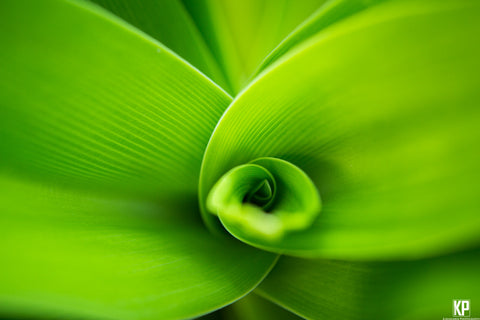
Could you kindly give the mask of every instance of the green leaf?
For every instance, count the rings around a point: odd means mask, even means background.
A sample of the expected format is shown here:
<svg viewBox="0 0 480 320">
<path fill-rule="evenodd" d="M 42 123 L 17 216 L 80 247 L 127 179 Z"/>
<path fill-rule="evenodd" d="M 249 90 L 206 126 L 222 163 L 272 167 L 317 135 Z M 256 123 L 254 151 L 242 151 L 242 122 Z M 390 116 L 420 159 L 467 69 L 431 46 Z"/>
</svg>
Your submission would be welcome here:
<svg viewBox="0 0 480 320">
<path fill-rule="evenodd" d="M 130 198 L 103 196 L 57 188 L 43 184 L 36 184 L 3 175 L 0 180 L 0 244 L 0 255 L 2 259 L 0 266 L 0 312 L 14 314 L 48 315 L 69 318 L 75 317 L 99 319 L 172 319 L 192 317 L 214 310 L 232 302 L 252 290 L 263 278 L 276 260 L 275 255 L 257 250 L 232 239 L 219 241 L 206 230 L 199 219 L 186 219 L 181 216 L 181 207 L 176 210 L 166 210 L 154 202 L 140 202 Z"/>
<path fill-rule="evenodd" d="M 472 303 L 480 300 L 480 293 L 474 284 L 480 282 L 480 252 L 476 250 L 427 260 L 396 262 L 351 262 L 328 260 L 311 260 L 288 257 L 282 257 L 267 278 L 254 292 L 304 317 L 314 319 L 371 319 L 381 317 L 391 319 L 439 319 L 452 317 L 452 299 L 471 299 Z M 479 316 L 480 312 L 472 308 L 472 317 Z"/>
<path fill-rule="evenodd" d="M 125 0 L 91 0 L 105 8 L 164 44 L 166 46 L 184 58 L 224 88 L 228 88 L 223 74 L 192 19 L 184 7 L 180 0 L 141 0 L 137 1 Z"/>
<path fill-rule="evenodd" d="M 326 28 L 338 22 L 373 6 L 388 0 L 332 0 L 327 2 L 322 6 L 284 39 L 282 41 L 262 62 L 256 72 L 257 75 L 296 46 Z"/>
<path fill-rule="evenodd" d="M 480 117 L 479 65 L 480 45 L 471 35 L 480 32 L 480 3 L 473 1 L 390 1 L 337 24 L 314 37 L 268 69 L 230 105 L 217 127 L 208 145 L 202 166 L 200 186 L 200 200 L 204 219 L 211 229 L 218 229 L 219 223 L 205 208 L 208 193 L 220 177 L 232 168 L 249 162 L 259 157 L 274 157 L 286 160 L 304 170 L 315 183 L 322 199 L 322 211 L 310 229 L 289 233 L 278 242 L 257 241 L 254 245 L 273 251 L 302 256 L 317 256 L 346 259 L 386 259 L 430 256 L 478 243 L 480 226 L 478 189 L 480 178 L 478 145 L 480 141 L 479 121 Z"/>
<path fill-rule="evenodd" d="M 207 200 L 207 207 L 210 212 L 219 216 L 220 220 L 227 230 L 244 242 L 256 244 L 260 241 L 275 242 L 282 238 L 286 233 L 305 229 L 311 225 L 320 211 L 321 203 L 318 193 L 313 183 L 303 171 L 289 163 L 280 159 L 270 158 L 261 158 L 253 161 L 248 164 L 236 167 L 224 175 L 212 189 Z"/>
<path fill-rule="evenodd" d="M 242 320 L 246 319 L 251 320 L 297 320 L 302 319 L 294 314 L 259 296 L 254 293 L 252 293 L 222 310 L 221 313 L 225 315 L 224 319 L 235 320 Z"/>
<path fill-rule="evenodd" d="M 211 133 L 219 118 L 232 99 L 203 75 L 175 55 L 165 47 L 94 5 L 67 1 L 9 1 L 2 2 L 0 25 L 0 38 L 3 46 L 0 52 L 1 85 L 0 98 L 0 147 L 2 151 L 0 165 L 25 175 L 85 187 L 164 197 L 177 195 L 192 196 L 196 195 L 199 170 L 203 153 Z"/>
<path fill-rule="evenodd" d="M 262 60 L 281 40 L 317 8 L 326 0 L 305 0 L 301 1 L 283 0 L 244 0 L 240 1 L 234 0 L 183 0 L 184 3 L 226 75 L 234 94 L 238 93 L 246 84 Z"/>
</svg>

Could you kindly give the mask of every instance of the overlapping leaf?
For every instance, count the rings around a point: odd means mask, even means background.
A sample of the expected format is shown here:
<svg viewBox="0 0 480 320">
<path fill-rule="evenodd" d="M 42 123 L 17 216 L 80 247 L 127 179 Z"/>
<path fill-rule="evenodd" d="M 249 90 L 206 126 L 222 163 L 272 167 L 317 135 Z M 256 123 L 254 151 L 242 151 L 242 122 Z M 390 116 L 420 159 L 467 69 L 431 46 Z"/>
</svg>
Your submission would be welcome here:
<svg viewBox="0 0 480 320">
<path fill-rule="evenodd" d="M 297 320 L 302 319 L 293 313 L 265 299 L 254 293 L 252 293 L 232 305 L 222 310 L 222 315 L 225 315 L 225 319 L 234 319 L 241 320 L 239 319 L 258 320 Z"/>
<path fill-rule="evenodd" d="M 193 18 L 227 77 L 232 93 L 236 94 L 247 84 L 249 79 L 264 57 L 286 36 L 299 24 L 319 7 L 326 0 L 305 0 L 301 1 L 287 0 L 249 0 L 235 1 L 213 0 L 182 0 Z"/>
<path fill-rule="evenodd" d="M 0 105 L 1 165 L 30 176 L 105 189 L 120 190 L 153 196 L 195 195 L 201 158 L 210 135 L 220 116 L 232 99 L 203 75 L 183 61 L 165 47 L 94 5 L 49 0 L 45 1 L 8 1 L 2 4 L 2 15 L 0 33 L 3 48 L 0 53 L 1 77 Z"/>
<path fill-rule="evenodd" d="M 477 302 L 480 298 L 478 291 L 473 284 L 480 281 L 478 270 L 480 266 L 480 256 L 477 250 L 424 260 L 397 262 L 347 262 L 343 261 L 306 259 L 282 257 L 267 279 L 256 289 L 257 293 L 306 318 L 317 319 L 333 318 L 338 319 L 364 319 L 382 317 L 390 319 L 435 319 L 450 318 L 452 314 L 452 299 L 467 298 Z M 472 308 L 472 318 L 480 314 Z"/>
<path fill-rule="evenodd" d="M 92 0 L 139 29 L 156 39 L 192 64 L 224 88 L 228 88 L 222 71 L 209 49 L 191 17 L 180 0 L 141 0 L 137 1 L 125 0 Z"/>
<path fill-rule="evenodd" d="M 477 243 L 480 220 L 477 213 L 480 206 L 477 194 L 479 175 L 478 165 L 479 151 L 471 147 L 479 144 L 480 136 L 476 128 L 480 117 L 478 81 L 480 45 L 470 36 L 479 30 L 479 3 L 470 1 L 397 1 L 379 5 L 325 30 L 274 64 L 235 100 L 220 121 L 207 148 L 202 168 L 200 194 L 202 205 L 215 181 L 231 168 L 263 156 L 277 157 L 289 161 L 306 171 L 314 181 L 321 193 L 323 208 L 317 221 L 310 229 L 290 233 L 276 243 L 253 241 L 238 232 L 234 235 L 267 250 L 297 255 L 317 255 L 352 259 L 416 257 L 434 254 Z M 204 219 L 214 229 L 218 221 L 203 208 Z"/>
<path fill-rule="evenodd" d="M 228 237 L 214 238 L 200 223 L 194 203 L 202 154 L 213 131 L 203 162 L 200 183 L 200 203 L 204 220 L 212 230 L 224 231 L 217 218 L 205 209 L 205 201 L 214 184 L 230 169 L 261 157 L 278 157 L 304 170 L 320 190 L 323 208 L 313 226 L 304 230 L 289 230 L 272 244 L 223 222 L 232 235 L 255 246 L 279 253 L 349 259 L 377 259 L 422 258 L 479 244 L 480 219 L 478 213 L 479 152 L 474 148 L 480 141 L 476 127 L 480 119 L 478 81 L 480 47 L 471 35 L 480 32 L 480 6 L 476 1 L 404 0 L 329 1 L 277 46 L 289 32 L 325 1 L 135 1 L 95 0 L 127 23 L 95 5 L 77 1 L 46 0 L 42 1 L 6 1 L 0 5 L 1 70 L 0 111 L 1 185 L 0 204 L 0 298 L 2 312 L 42 314 L 64 317 L 146 319 L 193 317 L 226 305 L 254 289 L 276 261 L 276 255 L 252 248 Z M 379 312 L 390 317 L 449 316 L 452 296 L 478 298 L 470 283 L 477 281 L 478 251 L 408 262 L 352 262 L 285 257 L 256 292 L 299 315 L 312 318 L 341 316 L 352 319 L 376 316 Z M 263 310 L 276 317 L 288 315 L 251 297 L 232 314 L 252 316 L 252 310 Z M 175 54 L 180 55 L 231 93 L 239 92 L 253 74 L 259 77 L 240 94 L 217 124 L 232 99 L 226 92 Z M 179 198 L 183 204 L 172 209 L 165 201 Z M 284 205 L 299 199 L 284 198 Z"/>
<path fill-rule="evenodd" d="M 316 34 L 326 28 L 353 15 L 376 5 L 388 1 L 386 0 L 331 0 L 324 3 L 320 8 L 284 39 L 282 41 L 278 46 L 267 55 L 257 70 L 257 74 L 264 70 L 274 62 L 293 48 Z"/>
<path fill-rule="evenodd" d="M 218 241 L 204 228 L 199 220 L 179 219 L 183 207 L 174 211 L 165 209 L 153 202 L 142 202 L 129 198 L 99 196 L 88 192 L 81 193 L 39 184 L 28 183 L 4 175 L 0 181 L 1 190 L 0 199 L 0 255 L 2 259 L 0 266 L 0 312 L 5 313 L 25 315 L 25 313 L 55 315 L 60 318 L 149 319 L 174 319 L 191 317 L 214 310 L 237 299 L 253 289 L 271 267 L 277 257 L 232 240 Z"/>
<path fill-rule="evenodd" d="M 1 312 L 22 316 L 26 313 L 67 317 L 139 319 L 163 319 L 191 317 L 214 310 L 239 298 L 254 288 L 270 268 L 277 257 L 232 240 L 218 241 L 204 227 L 198 217 L 195 197 L 202 154 L 212 130 L 231 99 L 224 91 L 165 47 L 96 6 L 81 2 L 47 0 L 43 1 L 8 1 L 1 4 L 0 35 L 3 46 L 0 54 L 1 76 L 0 105 L 1 163 L 0 228 L 0 298 Z M 173 209 L 164 203 L 179 196 L 182 204 Z"/>
</svg>

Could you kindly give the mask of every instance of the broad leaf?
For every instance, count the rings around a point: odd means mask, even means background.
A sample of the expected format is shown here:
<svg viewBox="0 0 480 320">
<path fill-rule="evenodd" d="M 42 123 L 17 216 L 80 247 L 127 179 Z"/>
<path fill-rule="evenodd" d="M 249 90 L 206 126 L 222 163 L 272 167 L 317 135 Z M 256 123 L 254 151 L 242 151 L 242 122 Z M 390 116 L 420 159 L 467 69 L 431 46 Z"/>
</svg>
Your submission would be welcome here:
<svg viewBox="0 0 480 320">
<path fill-rule="evenodd" d="M 239 320 L 243 319 L 254 320 L 297 320 L 302 319 L 293 313 L 261 297 L 254 293 L 252 293 L 222 310 L 221 314 L 225 315 L 223 319 L 232 319 Z"/>
<path fill-rule="evenodd" d="M 226 88 L 225 78 L 222 72 L 192 19 L 184 7 L 180 0 L 139 0 L 135 1 L 127 0 L 92 0 L 133 25 L 137 27 L 149 35 L 161 42 L 166 46 L 184 58 L 224 88 Z"/>
<path fill-rule="evenodd" d="M 323 5 L 297 28 L 284 39 L 282 41 L 262 62 L 256 73 L 258 74 L 293 48 L 324 29 L 355 14 L 387 0 L 329 0 Z"/>
<path fill-rule="evenodd" d="M 236 300 L 254 288 L 270 269 L 276 259 L 275 255 L 260 251 L 234 240 L 219 241 L 206 230 L 199 219 L 182 219 L 178 217 L 179 211 L 166 210 L 156 203 L 139 202 L 125 197 L 120 198 L 75 192 L 46 185 L 26 182 L 3 175 L 0 181 L 0 257 L 0 310 L 2 314 L 22 315 L 26 313 L 63 318 L 122 319 L 175 319 L 192 317 L 219 308 Z"/>
<path fill-rule="evenodd" d="M 479 64 L 480 46 L 472 35 L 480 32 L 480 3 L 473 1 L 427 1 L 388 2 L 343 21 L 313 37 L 260 77 L 230 105 L 211 138 L 202 165 L 200 199 L 205 221 L 214 230 L 218 225 L 218 219 L 206 210 L 205 203 L 208 194 L 220 177 L 232 168 L 260 157 L 274 157 L 284 159 L 304 170 L 315 183 L 320 192 L 323 208 L 312 227 L 289 233 L 277 242 L 248 238 L 247 242 L 268 250 L 295 255 L 366 259 L 375 258 L 382 259 L 427 256 L 449 251 L 479 242 L 480 225 L 478 188 L 480 179 L 479 152 L 475 147 L 480 141 L 478 122 L 480 118 Z"/>
<path fill-rule="evenodd" d="M 480 300 L 480 294 L 474 284 L 480 283 L 480 252 L 476 250 L 427 260 L 398 262 L 367 263 L 324 260 L 311 260 L 288 257 L 282 257 L 268 277 L 255 292 L 304 317 L 314 319 L 371 319 L 381 317 L 391 319 L 439 319 L 452 317 L 453 299 L 471 299 L 472 302 Z M 473 317 L 480 315 L 479 309 L 471 308 Z"/>
<path fill-rule="evenodd" d="M 321 200 L 313 183 L 305 173 L 298 168 L 283 160 L 272 158 L 260 158 L 249 163 L 235 168 L 226 173 L 212 189 L 207 200 L 207 209 L 218 216 L 225 228 L 243 241 L 255 243 L 265 240 L 275 242 L 287 232 L 302 230 L 310 226 L 315 220 L 321 208 Z"/>
<path fill-rule="evenodd" d="M 262 60 L 281 40 L 299 24 L 319 7 L 326 0 L 305 0 L 301 1 L 287 0 L 226 0 L 183 0 L 187 8 L 226 75 L 233 93 L 237 93 L 247 84 L 248 80 Z"/>
<path fill-rule="evenodd" d="M 39 1 L 7 1 L 2 3 L 0 26 L 0 38 L 2 45 L 0 52 L 1 85 L 0 98 L 0 165 L 25 175 L 99 189 L 122 190 L 132 193 L 168 196 L 178 194 L 196 195 L 198 174 L 205 147 L 212 131 L 231 98 L 203 75 L 179 58 L 165 47 L 93 4 L 51 0 Z"/>
</svg>

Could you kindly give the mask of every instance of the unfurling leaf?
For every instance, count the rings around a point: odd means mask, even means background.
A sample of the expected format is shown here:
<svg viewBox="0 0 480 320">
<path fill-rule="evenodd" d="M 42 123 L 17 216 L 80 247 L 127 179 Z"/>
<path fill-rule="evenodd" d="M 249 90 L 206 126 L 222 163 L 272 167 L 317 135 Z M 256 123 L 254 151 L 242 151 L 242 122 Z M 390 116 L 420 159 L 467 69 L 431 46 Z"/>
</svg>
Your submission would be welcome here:
<svg viewBox="0 0 480 320">
<path fill-rule="evenodd" d="M 480 302 L 475 283 L 479 282 L 480 178 L 480 62 L 480 2 L 476 0 L 0 0 L 0 293 L 0 318 L 59 318 L 165 320 L 198 317 L 250 296 L 216 315 L 266 320 L 297 319 L 292 313 L 314 319 L 438 319 L 451 316 L 451 298 L 472 299 L 472 306 Z"/>
<path fill-rule="evenodd" d="M 261 243 L 265 241 L 272 243 L 283 237 L 285 233 L 304 230 L 314 222 L 321 210 L 321 200 L 315 186 L 305 173 L 295 166 L 283 160 L 272 158 L 261 158 L 252 161 L 248 164 L 236 167 L 224 175 L 212 189 L 207 200 L 207 206 L 210 211 L 218 216 L 227 230 L 235 236 L 252 245 L 262 247 Z"/>
</svg>

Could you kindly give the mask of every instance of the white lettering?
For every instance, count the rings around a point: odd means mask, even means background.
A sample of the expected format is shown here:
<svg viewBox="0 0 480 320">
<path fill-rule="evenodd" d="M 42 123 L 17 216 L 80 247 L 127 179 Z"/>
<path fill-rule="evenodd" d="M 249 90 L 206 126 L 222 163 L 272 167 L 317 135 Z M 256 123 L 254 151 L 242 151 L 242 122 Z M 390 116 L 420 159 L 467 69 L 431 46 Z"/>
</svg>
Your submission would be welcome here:
<svg viewBox="0 0 480 320">
<path fill-rule="evenodd" d="M 454 316 L 457 315 L 462 315 L 463 317 L 463 310 L 461 314 L 460 311 L 460 305 L 462 301 L 460 300 L 454 300 Z"/>
<path fill-rule="evenodd" d="M 464 312 L 469 310 L 469 301 L 467 300 L 463 301 L 462 302 L 462 316 L 466 313 Z"/>
</svg>

